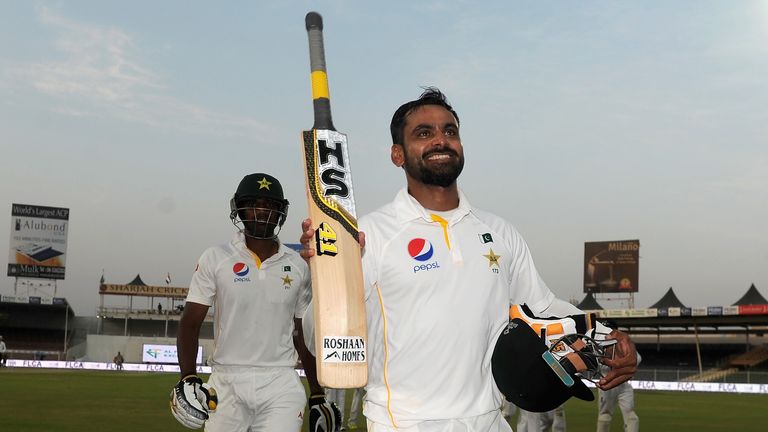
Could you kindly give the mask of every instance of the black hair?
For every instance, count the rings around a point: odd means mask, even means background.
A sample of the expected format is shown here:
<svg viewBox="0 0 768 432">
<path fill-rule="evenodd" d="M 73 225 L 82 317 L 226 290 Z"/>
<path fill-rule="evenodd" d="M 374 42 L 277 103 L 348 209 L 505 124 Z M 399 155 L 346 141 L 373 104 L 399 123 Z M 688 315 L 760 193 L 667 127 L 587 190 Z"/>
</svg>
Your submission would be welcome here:
<svg viewBox="0 0 768 432">
<path fill-rule="evenodd" d="M 393 144 L 403 144 L 404 138 L 404 128 L 407 117 L 418 107 L 426 105 L 435 105 L 440 106 L 449 111 L 459 124 L 459 117 L 447 100 L 446 96 L 436 87 L 425 87 L 423 92 L 418 99 L 406 103 L 400 106 L 395 112 L 391 121 L 390 128 Z"/>
</svg>

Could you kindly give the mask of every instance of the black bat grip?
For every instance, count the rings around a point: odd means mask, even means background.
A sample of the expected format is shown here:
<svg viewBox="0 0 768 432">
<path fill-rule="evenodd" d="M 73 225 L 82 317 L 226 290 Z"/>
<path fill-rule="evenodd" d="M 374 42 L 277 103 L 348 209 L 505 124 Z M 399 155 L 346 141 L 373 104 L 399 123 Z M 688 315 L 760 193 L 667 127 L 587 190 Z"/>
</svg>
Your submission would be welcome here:
<svg viewBox="0 0 768 432">
<path fill-rule="evenodd" d="M 335 130 L 332 123 L 325 57 L 323 37 L 323 24 L 321 15 L 316 12 L 309 12 L 305 18 L 305 22 L 309 40 L 310 66 L 312 74 L 312 85 L 313 101 L 315 122 L 313 128 Z"/>
</svg>

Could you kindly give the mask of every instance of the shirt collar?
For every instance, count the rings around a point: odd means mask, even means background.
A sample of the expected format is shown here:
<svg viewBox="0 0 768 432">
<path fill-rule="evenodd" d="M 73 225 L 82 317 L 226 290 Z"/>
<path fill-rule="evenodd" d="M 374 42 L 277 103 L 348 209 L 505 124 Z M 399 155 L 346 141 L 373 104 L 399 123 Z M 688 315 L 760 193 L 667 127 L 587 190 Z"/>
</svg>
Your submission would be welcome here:
<svg viewBox="0 0 768 432">
<path fill-rule="evenodd" d="M 236 232 L 231 242 L 235 248 L 246 254 L 250 256 L 251 252 L 247 247 L 245 240 L 245 235 L 241 232 Z M 277 259 L 281 257 L 286 251 L 287 247 L 281 242 L 279 238 L 275 238 L 279 245 L 278 250 L 271 258 Z"/>
<path fill-rule="evenodd" d="M 398 192 L 394 200 L 395 209 L 397 210 L 397 217 L 400 222 L 406 222 L 421 219 L 431 223 L 432 219 L 430 210 L 423 207 L 414 197 L 410 195 L 405 187 Z M 472 209 L 471 205 L 461 189 L 459 189 L 459 204 L 448 224 L 452 224 L 457 222 L 470 213 Z"/>
</svg>

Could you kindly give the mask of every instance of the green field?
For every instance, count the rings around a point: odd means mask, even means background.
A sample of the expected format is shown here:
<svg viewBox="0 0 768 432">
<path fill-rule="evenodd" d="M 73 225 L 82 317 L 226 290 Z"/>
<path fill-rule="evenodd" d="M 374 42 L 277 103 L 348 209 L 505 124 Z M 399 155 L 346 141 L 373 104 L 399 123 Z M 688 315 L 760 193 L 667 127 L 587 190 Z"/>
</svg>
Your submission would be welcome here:
<svg viewBox="0 0 768 432">
<path fill-rule="evenodd" d="M 178 378 L 173 374 L 156 374 L 129 372 L 98 372 L 0 368 L 0 429 L 10 432 L 71 432 L 184 431 L 188 430 L 177 423 L 168 410 L 168 394 Z M 661 392 L 636 392 L 637 409 L 642 431 L 698 432 L 734 430 L 742 432 L 768 430 L 768 395 L 754 395 Z M 570 400 L 565 408 L 569 432 L 595 431 L 597 403 Z M 611 431 L 621 431 L 620 414 L 617 410 Z M 347 398 L 347 405 L 351 402 L 351 392 Z"/>
</svg>

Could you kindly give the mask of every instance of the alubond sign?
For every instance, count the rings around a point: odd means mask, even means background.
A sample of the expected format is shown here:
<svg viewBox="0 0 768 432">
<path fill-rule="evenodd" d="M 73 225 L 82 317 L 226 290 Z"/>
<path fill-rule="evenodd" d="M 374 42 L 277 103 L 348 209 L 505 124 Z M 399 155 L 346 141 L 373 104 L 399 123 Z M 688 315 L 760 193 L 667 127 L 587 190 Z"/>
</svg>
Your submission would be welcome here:
<svg viewBox="0 0 768 432">
<path fill-rule="evenodd" d="M 65 279 L 67 239 L 69 220 L 69 208 L 39 206 L 13 203 L 9 241 L 8 276 L 18 277 L 54 279 Z"/>
</svg>

